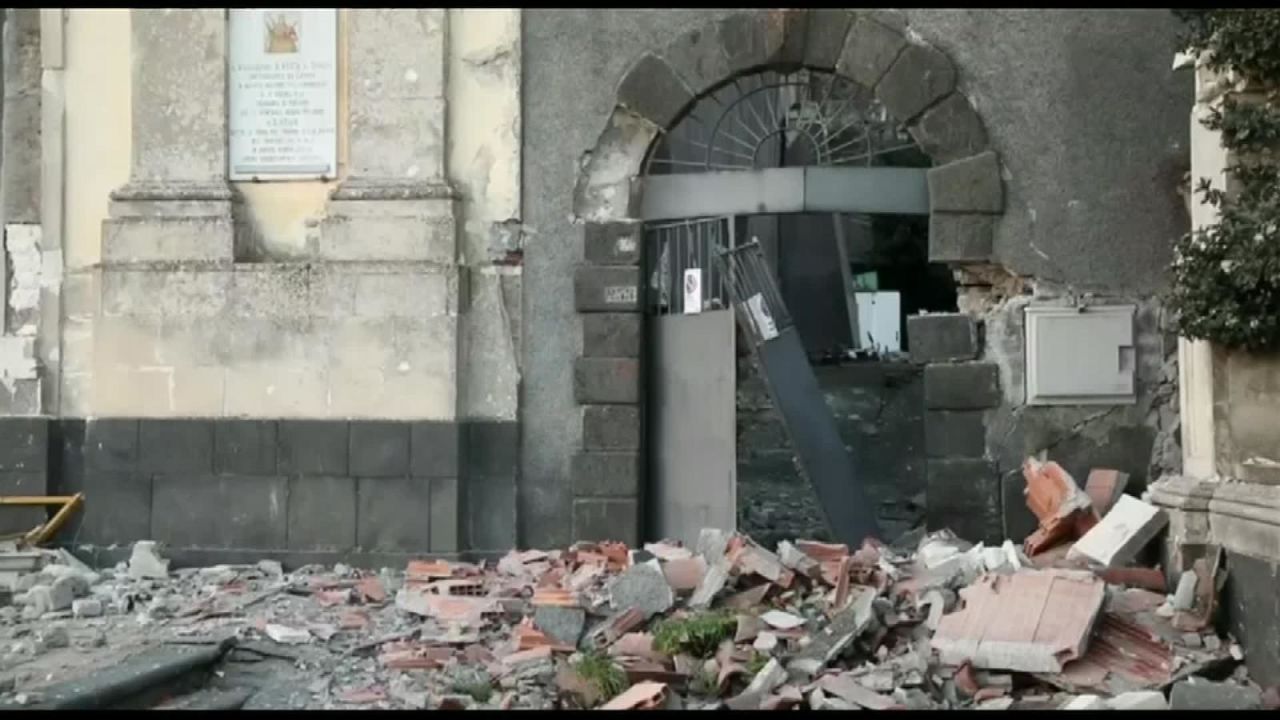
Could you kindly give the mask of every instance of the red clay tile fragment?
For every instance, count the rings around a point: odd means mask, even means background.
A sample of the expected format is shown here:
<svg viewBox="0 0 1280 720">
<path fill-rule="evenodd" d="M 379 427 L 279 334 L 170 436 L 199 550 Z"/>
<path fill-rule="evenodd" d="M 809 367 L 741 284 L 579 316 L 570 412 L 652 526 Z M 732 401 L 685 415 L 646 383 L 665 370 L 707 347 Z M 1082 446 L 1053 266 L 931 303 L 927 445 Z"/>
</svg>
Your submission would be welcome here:
<svg viewBox="0 0 1280 720">
<path fill-rule="evenodd" d="M 1092 506 L 1099 517 L 1104 517 L 1110 510 L 1123 492 L 1129 480 L 1129 475 L 1114 469 L 1095 469 L 1090 472 L 1086 482 L 1085 492 L 1090 498 Z"/>
<path fill-rule="evenodd" d="M 1127 587 L 1139 588 L 1161 593 L 1167 592 L 1167 584 L 1163 571 L 1158 567 L 1154 568 L 1138 567 L 1124 567 L 1122 568 L 1112 568 L 1099 571 L 1097 575 L 1109 584 L 1120 585 Z"/>
<path fill-rule="evenodd" d="M 668 583 L 674 591 L 679 592 L 692 591 L 697 588 L 706 572 L 706 562 L 700 557 L 692 557 L 688 558 L 669 560 L 661 566 Z"/>
<path fill-rule="evenodd" d="M 751 609 L 761 604 L 772 587 L 767 583 L 761 584 L 740 592 L 726 598 L 723 602 L 724 607 L 735 610 L 746 610 Z"/>
<path fill-rule="evenodd" d="M 642 681 L 632 686 L 599 708 L 606 710 L 656 709 L 662 706 L 666 699 L 667 687 L 664 683 L 652 681 Z"/>
<path fill-rule="evenodd" d="M 1089 496 L 1082 491 L 1071 476 L 1056 463 L 1051 461 L 1042 463 L 1033 458 L 1028 458 L 1023 464 L 1023 473 L 1026 484 L 1024 490 L 1027 506 L 1039 520 L 1039 528 L 1024 542 L 1024 549 L 1029 556 L 1033 556 L 1065 541 L 1081 537 L 1097 523 L 1098 519 Z"/>
<path fill-rule="evenodd" d="M 370 624 L 370 618 L 364 611 L 352 609 L 346 612 L 340 617 L 338 624 L 339 629 L 344 630 L 356 630 L 363 629 Z"/>
<path fill-rule="evenodd" d="M 1067 663 L 1062 672 L 1055 675 L 1039 675 L 1040 678 L 1074 692 L 1093 690 L 1116 693 L 1132 689 L 1162 687 L 1171 681 L 1173 669 L 1173 651 L 1171 646 L 1141 624 L 1118 613 L 1109 611 L 1102 614 L 1087 651 L 1080 659 Z"/>
<path fill-rule="evenodd" d="M 580 604 L 576 594 L 568 590 L 556 588 L 541 588 L 536 590 L 531 600 L 531 604 L 535 606 L 576 607 Z"/>
<path fill-rule="evenodd" d="M 552 656 L 552 648 L 548 646 L 540 646 L 525 650 L 520 651 L 504 656 L 501 660 L 503 665 L 509 667 L 515 667 L 522 664 L 543 659 L 550 659 Z"/>
<path fill-rule="evenodd" d="M 380 580 L 376 577 L 370 576 L 361 579 L 356 586 L 356 590 L 363 598 L 366 602 L 378 604 L 385 602 L 387 598 L 387 594 Z"/>
<path fill-rule="evenodd" d="M 349 589 L 332 589 L 330 590 L 321 590 L 314 593 L 313 596 L 323 606 L 334 606 L 349 603 L 351 594 Z"/>
<path fill-rule="evenodd" d="M 956 671 L 953 680 L 957 690 L 964 694 L 965 696 L 972 697 L 981 689 L 972 666 L 969 662 L 965 661 Z"/>
<path fill-rule="evenodd" d="M 410 581 L 429 581 L 435 579 L 452 577 L 452 571 L 448 562 L 444 561 L 431 561 L 415 560 L 409 562 L 406 571 L 406 579 Z"/>
<path fill-rule="evenodd" d="M 368 686 L 370 687 L 348 689 L 339 695 L 339 700 L 344 703 L 349 704 L 368 704 L 382 701 L 387 698 L 385 690 L 377 686 Z"/>
<path fill-rule="evenodd" d="M 657 543 L 649 543 L 644 546 L 644 550 L 661 560 L 666 561 L 685 560 L 693 557 L 693 553 L 687 548 L 674 544 L 666 542 L 661 542 Z"/>
<path fill-rule="evenodd" d="M 611 644 L 627 633 L 641 626 L 645 621 L 644 613 L 635 608 L 628 608 L 614 614 L 599 626 L 592 630 L 591 640 L 598 647 L 603 647 Z"/>
<path fill-rule="evenodd" d="M 833 560 L 838 561 L 850 555 L 848 545 L 827 543 L 805 540 L 797 540 L 795 546 L 802 552 L 820 562 Z"/>
<path fill-rule="evenodd" d="M 1064 664 L 1083 655 L 1102 606 L 1106 584 L 1090 574 L 1057 570 L 1021 571 L 1011 575 L 988 574 L 959 592 L 965 607 L 942 617 L 931 642 L 945 664 L 958 664 L 968 659 L 976 668 L 1048 673 L 1060 672 Z"/>
</svg>

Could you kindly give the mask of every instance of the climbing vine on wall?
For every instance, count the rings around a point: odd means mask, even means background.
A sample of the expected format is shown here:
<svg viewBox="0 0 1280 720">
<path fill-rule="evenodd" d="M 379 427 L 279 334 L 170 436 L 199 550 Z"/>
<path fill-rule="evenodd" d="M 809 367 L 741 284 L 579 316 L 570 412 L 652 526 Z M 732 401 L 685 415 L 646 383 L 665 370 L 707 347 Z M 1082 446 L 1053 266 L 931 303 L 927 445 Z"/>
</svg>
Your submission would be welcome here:
<svg viewBox="0 0 1280 720">
<path fill-rule="evenodd" d="M 1207 128 L 1220 132 L 1223 146 L 1235 156 L 1227 172 L 1232 188 L 1230 194 L 1212 186 L 1207 178 L 1198 179 L 1195 191 L 1201 202 L 1214 206 L 1219 212 L 1219 223 L 1189 233 L 1176 244 L 1170 303 L 1183 336 L 1211 341 L 1221 346 L 1255 352 L 1280 350 L 1280 9 L 1189 9 L 1173 11 L 1185 23 L 1184 46 L 1195 54 L 1203 54 L 1208 69 L 1249 81 L 1247 95 L 1229 95 L 1202 121 Z"/>
</svg>

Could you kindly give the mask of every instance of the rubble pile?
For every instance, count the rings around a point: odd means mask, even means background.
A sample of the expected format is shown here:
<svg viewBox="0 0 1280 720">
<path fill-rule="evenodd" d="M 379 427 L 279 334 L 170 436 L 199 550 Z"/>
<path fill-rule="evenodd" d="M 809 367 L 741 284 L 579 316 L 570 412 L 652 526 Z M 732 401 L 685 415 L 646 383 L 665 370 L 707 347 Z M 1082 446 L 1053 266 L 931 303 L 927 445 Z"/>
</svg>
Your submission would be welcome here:
<svg viewBox="0 0 1280 720">
<path fill-rule="evenodd" d="M 1160 527 L 1159 512 L 1124 492 L 1119 474 L 1091 478 L 1084 492 L 1056 465 L 1030 460 L 1026 466 L 1028 503 L 1042 523 L 1024 547 L 972 545 L 949 532 L 914 532 L 890 546 L 868 540 L 858 548 L 816 541 L 779 542 L 772 551 L 739 534 L 704 529 L 694 548 L 667 541 L 632 549 L 620 543 L 579 543 L 558 551 L 512 551 L 496 562 L 411 561 L 403 571 L 307 566 L 288 573 L 276 562 L 171 570 L 155 543 L 137 542 L 129 562 L 95 572 L 64 551 L 32 551 L 4 566 L 0 586 L 12 585 L 11 605 L 0 608 L 0 704 L 38 704 L 42 686 L 59 678 L 29 671 L 43 654 L 110 651 L 121 634 L 143 628 L 146 642 L 218 643 L 230 635 L 240 642 L 228 662 L 251 662 L 264 656 L 285 660 L 301 673 L 288 679 L 304 708 L 525 709 L 791 709 L 1096 709 L 1261 707 L 1275 700 L 1245 677 L 1239 645 L 1216 634 L 1211 623 L 1222 574 L 1216 557 L 1201 559 L 1169 589 L 1161 571 L 1129 564 Z"/>
</svg>

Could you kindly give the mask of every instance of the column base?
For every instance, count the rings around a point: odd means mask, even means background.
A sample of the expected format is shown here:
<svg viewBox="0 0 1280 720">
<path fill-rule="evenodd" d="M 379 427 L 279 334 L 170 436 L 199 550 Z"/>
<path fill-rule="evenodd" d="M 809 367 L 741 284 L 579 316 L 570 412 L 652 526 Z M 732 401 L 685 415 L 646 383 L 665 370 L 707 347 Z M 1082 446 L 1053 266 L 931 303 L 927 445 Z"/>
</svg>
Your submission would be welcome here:
<svg viewBox="0 0 1280 720">
<path fill-rule="evenodd" d="M 234 260 L 235 232 L 234 207 L 238 199 L 232 188 L 224 183 L 198 184 L 142 182 L 129 184 L 111 193 L 110 218 L 104 221 L 101 254 L 103 265 L 185 262 L 231 264 Z"/>
<path fill-rule="evenodd" d="M 395 179 L 353 179 L 338 186 L 331 194 L 326 216 L 320 221 L 319 234 L 315 252 L 319 261 L 362 261 L 427 262 L 448 265 L 458 265 L 457 225 L 459 214 L 458 193 L 447 183 L 411 182 Z"/>
</svg>

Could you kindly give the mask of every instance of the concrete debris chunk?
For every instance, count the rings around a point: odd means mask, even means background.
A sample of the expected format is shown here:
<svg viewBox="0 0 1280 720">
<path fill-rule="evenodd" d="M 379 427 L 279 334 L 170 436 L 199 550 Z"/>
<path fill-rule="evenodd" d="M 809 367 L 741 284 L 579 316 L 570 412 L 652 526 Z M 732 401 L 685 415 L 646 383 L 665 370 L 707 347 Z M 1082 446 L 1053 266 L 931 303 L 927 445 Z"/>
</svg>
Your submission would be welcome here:
<svg viewBox="0 0 1280 720">
<path fill-rule="evenodd" d="M 137 541 L 133 546 L 128 566 L 130 576 L 139 579 L 167 579 L 169 574 L 169 560 L 160 556 L 156 541 Z"/>
<path fill-rule="evenodd" d="M 310 642 L 312 638 L 310 631 L 279 624 L 269 623 L 264 626 L 264 633 L 272 640 L 278 643 L 285 644 L 304 644 Z"/>
<path fill-rule="evenodd" d="M 1099 710 L 1108 709 L 1106 702 L 1097 695 L 1080 695 L 1073 698 L 1059 708 L 1065 710 Z"/>
<path fill-rule="evenodd" d="M 725 586 L 729 578 L 729 564 L 722 559 L 711 566 L 704 575 L 689 600 L 689 607 L 701 609 L 709 607 L 716 597 Z"/>
<path fill-rule="evenodd" d="M 666 612 L 675 602 L 674 593 L 656 559 L 633 566 L 616 578 L 609 587 L 610 605 L 616 610 L 634 607 L 647 617 Z"/>
<path fill-rule="evenodd" d="M 1193 608 L 1196 596 L 1197 575 L 1193 570 L 1187 570 L 1182 573 L 1170 603 L 1174 611 L 1188 611 Z"/>
<path fill-rule="evenodd" d="M 1115 567 L 1129 562 L 1167 525 L 1167 516 L 1162 510 L 1131 496 L 1122 495 L 1105 517 L 1076 542 L 1068 554 L 1068 558 L 1081 557 L 1104 567 Z"/>
</svg>

